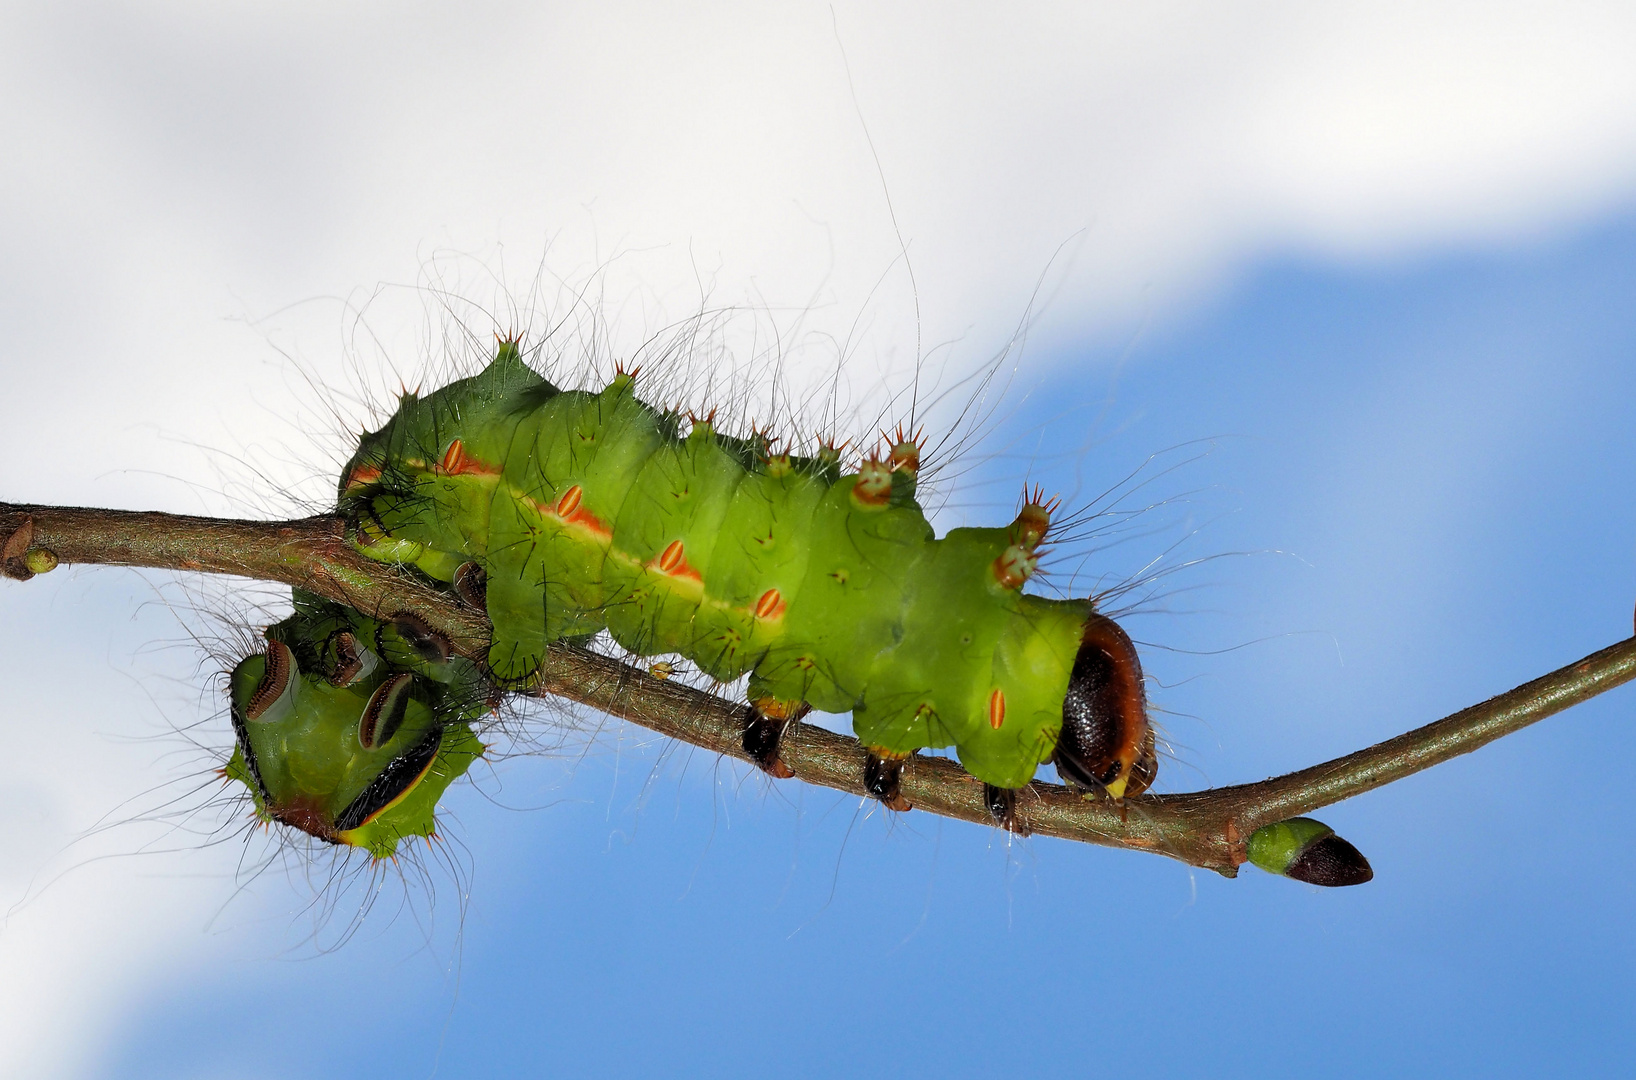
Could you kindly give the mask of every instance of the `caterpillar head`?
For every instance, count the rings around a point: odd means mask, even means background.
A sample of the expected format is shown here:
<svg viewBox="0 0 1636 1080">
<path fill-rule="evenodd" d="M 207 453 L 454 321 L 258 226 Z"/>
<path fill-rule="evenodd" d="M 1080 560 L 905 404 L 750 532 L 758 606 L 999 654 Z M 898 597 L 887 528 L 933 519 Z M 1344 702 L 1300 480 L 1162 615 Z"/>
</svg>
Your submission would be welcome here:
<svg viewBox="0 0 1636 1080">
<path fill-rule="evenodd" d="M 326 841 L 363 848 L 379 859 L 393 855 L 402 837 L 433 835 L 435 807 L 444 790 L 484 751 L 469 724 L 487 705 L 467 662 L 441 655 L 424 641 L 412 626 L 337 615 L 345 610 L 317 602 L 302 610 L 299 598 L 297 615 L 269 629 L 266 651 L 243 659 L 230 674 L 231 713 L 237 745 L 225 773 L 248 786 L 261 819 L 284 823 Z"/>
<path fill-rule="evenodd" d="M 1082 789 L 1105 792 L 1115 798 L 1138 794 L 1150 787 L 1157 769 L 1154 734 L 1148 722 L 1142 671 L 1137 653 L 1127 634 L 1109 618 L 1092 613 L 1086 621 L 1063 704 L 1063 723 L 1053 759 L 1065 781 Z"/>
</svg>

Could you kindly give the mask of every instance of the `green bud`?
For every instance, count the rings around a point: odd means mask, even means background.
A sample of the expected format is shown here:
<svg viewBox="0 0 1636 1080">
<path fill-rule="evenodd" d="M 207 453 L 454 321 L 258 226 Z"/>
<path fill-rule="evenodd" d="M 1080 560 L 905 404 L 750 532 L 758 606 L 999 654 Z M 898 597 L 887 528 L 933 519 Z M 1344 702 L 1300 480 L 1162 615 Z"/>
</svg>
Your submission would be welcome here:
<svg viewBox="0 0 1636 1080">
<path fill-rule="evenodd" d="M 34 574 L 41 574 L 46 573 L 56 568 L 59 562 L 54 552 L 45 548 L 31 548 L 23 555 L 23 563 L 27 570 Z"/>
<path fill-rule="evenodd" d="M 1266 872 L 1321 886 L 1332 887 L 1362 884 L 1372 879 L 1373 872 L 1366 858 L 1352 845 L 1321 822 L 1308 818 L 1293 818 L 1257 829 L 1248 842 L 1248 860 Z"/>
</svg>

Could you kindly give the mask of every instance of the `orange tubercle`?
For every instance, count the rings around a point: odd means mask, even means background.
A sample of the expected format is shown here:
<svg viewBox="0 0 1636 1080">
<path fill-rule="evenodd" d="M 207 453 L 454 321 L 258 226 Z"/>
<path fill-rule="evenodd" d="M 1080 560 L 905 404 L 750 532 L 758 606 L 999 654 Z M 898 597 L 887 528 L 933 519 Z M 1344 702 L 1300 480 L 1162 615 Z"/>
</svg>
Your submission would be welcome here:
<svg viewBox="0 0 1636 1080">
<path fill-rule="evenodd" d="M 996 580 L 1004 589 L 1019 589 L 1035 571 L 1037 564 L 1037 556 L 1028 548 L 1014 544 L 1007 547 L 991 566 L 991 570 Z"/>
<path fill-rule="evenodd" d="M 920 451 L 924 433 L 924 428 L 908 434 L 900 423 L 894 437 L 888 437 L 883 430 L 882 436 L 890 446 L 888 462 L 892 471 L 918 472 L 920 465 Z"/>
<path fill-rule="evenodd" d="M 860 465 L 860 470 L 851 492 L 854 502 L 860 506 L 875 507 L 884 506 L 889 502 L 892 488 L 891 471 L 890 465 L 872 457 Z"/>
</svg>

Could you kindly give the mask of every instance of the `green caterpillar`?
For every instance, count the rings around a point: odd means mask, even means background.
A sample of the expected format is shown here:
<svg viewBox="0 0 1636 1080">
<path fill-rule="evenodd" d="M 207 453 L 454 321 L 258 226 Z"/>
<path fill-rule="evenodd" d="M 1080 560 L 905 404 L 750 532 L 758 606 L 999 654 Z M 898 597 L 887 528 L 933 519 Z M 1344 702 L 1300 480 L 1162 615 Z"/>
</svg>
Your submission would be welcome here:
<svg viewBox="0 0 1636 1080">
<path fill-rule="evenodd" d="M 1070 784 L 1117 798 L 1146 789 L 1157 769 L 1139 659 L 1128 637 L 1086 599 L 1054 600 L 1023 592 L 1049 528 L 1052 506 L 1032 497 L 1008 527 L 956 529 L 937 539 L 915 499 L 919 447 L 901 435 L 888 453 L 843 476 L 838 451 L 825 446 L 809 457 L 777 452 L 767 437 L 731 438 L 699 418 L 682 437 L 682 417 L 641 401 L 634 373 L 620 373 L 600 392 L 560 391 L 527 366 L 516 343 L 503 343 L 487 369 L 422 398 L 407 393 L 382 429 L 366 435 L 339 482 L 339 506 L 361 551 L 378 560 L 409 565 L 487 612 L 494 628 L 485 672 L 427 668 L 436 647 L 393 648 L 405 627 L 313 607 L 270 631 L 269 655 L 245 660 L 233 674 L 238 774 L 256 781 L 261 812 L 324 837 L 380 850 L 385 839 L 354 838 L 352 808 L 372 770 L 408 809 L 384 813 L 374 835 L 426 833 L 436 796 L 414 768 L 407 741 L 468 728 L 479 693 L 432 692 L 424 683 L 525 687 L 550 643 L 607 633 L 635 655 L 679 654 L 724 683 L 747 674 L 752 716 L 744 746 L 773 775 L 791 775 L 777 755 L 783 726 L 811 708 L 852 715 L 855 734 L 869 751 L 865 787 L 890 806 L 907 808 L 897 786 L 903 760 L 920 748 L 953 746 L 966 770 L 985 783 L 994 817 L 1010 826 L 1015 793 L 1049 760 Z M 398 748 L 330 738 L 348 724 L 358 733 L 371 721 L 362 695 L 404 675 L 431 711 Z M 291 716 L 324 713 L 325 751 L 258 736 L 266 720 L 248 712 L 279 688 L 272 649 L 290 648 L 302 688 Z M 376 636 L 383 667 L 348 698 L 335 685 L 334 643 L 343 623 L 355 640 Z M 328 762 L 311 781 L 280 761 L 299 752 Z M 444 785 L 465 766 L 429 765 Z"/>
</svg>

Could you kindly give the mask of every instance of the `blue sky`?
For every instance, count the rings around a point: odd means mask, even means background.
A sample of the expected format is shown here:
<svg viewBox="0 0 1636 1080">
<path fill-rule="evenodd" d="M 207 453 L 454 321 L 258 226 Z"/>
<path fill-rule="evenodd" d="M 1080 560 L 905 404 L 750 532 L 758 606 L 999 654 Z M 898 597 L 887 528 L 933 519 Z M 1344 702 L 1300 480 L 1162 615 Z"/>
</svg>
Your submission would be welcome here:
<svg viewBox="0 0 1636 1080">
<path fill-rule="evenodd" d="M 1173 790 L 1250 780 L 1340 754 L 1455 710 L 1629 635 L 1636 582 L 1630 407 L 1636 378 L 1636 106 L 1623 24 L 1588 9 L 1547 24 L 1507 12 L 1477 29 L 1453 6 L 1338 23 L 1266 5 L 1235 20 L 1184 8 L 1080 18 L 1043 7 L 1008 22 L 865 17 L 861 9 L 796 4 L 677 20 L 637 5 L 596 16 L 492 8 L 463 21 L 300 7 L 209 19 L 185 8 L 110 7 L 99 18 L 14 14 L 2 121 L 27 153 L 5 166 L 0 425 L 16 448 L 0 497 L 223 513 L 281 513 L 326 488 L 337 428 L 426 364 L 422 296 L 389 289 L 357 326 L 326 299 L 425 277 L 445 249 L 480 302 L 545 261 L 570 281 L 603 263 L 604 316 L 629 338 L 711 296 L 779 321 L 802 310 L 814 340 L 864 326 L 845 354 L 851 387 L 866 400 L 913 372 L 913 301 L 858 110 L 866 116 L 916 270 L 923 340 L 955 372 L 980 367 L 1011 334 L 1043 273 L 1042 303 L 994 427 L 961 464 L 955 499 L 997 519 L 1026 475 L 1060 491 L 1097 491 L 1148 460 L 1197 459 L 1152 481 L 1152 533 L 1094 556 L 1084 573 L 1116 580 L 1175 547 L 1175 592 L 1133 619 L 1171 750 L 1160 784 Z M 872 1066 L 912 1077 L 1094 1069 L 1168 1075 L 1518 1075 L 1615 1068 L 1631 1054 L 1630 690 L 1620 690 L 1470 756 L 1321 814 L 1371 858 L 1378 877 L 1363 888 L 1324 892 L 1252 872 L 1232 882 L 1166 860 L 880 812 L 817 789 L 779 784 L 626 728 L 563 755 L 509 759 L 447 798 L 459 872 L 433 869 L 431 894 L 388 877 L 356 936 L 337 945 L 370 882 L 293 860 L 254 873 L 269 847 L 239 837 L 215 810 L 148 820 L 191 790 L 229 744 L 193 634 L 237 594 L 154 575 L 81 568 L 0 590 L 1 723 L 16 751 L 0 767 L 0 1071 L 36 1076 L 681 1075 L 828 1075 Z"/>
<path fill-rule="evenodd" d="M 833 1076 L 881 1059 L 906 1077 L 1100 1069 L 1156 1075 L 1530 1075 L 1617 1070 L 1630 1053 L 1633 968 L 1629 691 L 1619 691 L 1459 761 L 1323 813 L 1373 859 L 1377 880 L 1356 890 L 1322 891 L 1248 871 L 1235 882 L 1153 858 L 1037 839 L 1010 848 L 992 831 L 912 816 L 893 823 L 829 793 L 779 785 L 671 748 L 595 754 L 572 769 L 531 761 L 506 769 L 504 800 L 556 804 L 538 811 L 501 810 L 465 791 L 454 798 L 473 870 L 460 947 L 450 954 L 455 888 L 440 885 L 437 930 L 381 918 L 334 955 L 312 956 L 309 924 L 227 913 L 221 963 L 178 973 L 123 1018 L 101 1076 L 634 1074 Z M 1628 477 L 1636 324 L 1630 304 L 1636 221 L 1617 216 L 1549 243 L 1357 272 L 1290 260 L 1257 267 L 1207 308 L 1137 344 L 1115 389 L 1109 436 L 1072 467 L 1110 479 L 1154 450 L 1215 434 L 1214 452 L 1160 485 L 1193 492 L 1197 554 L 1234 553 L 1190 575 L 1181 613 L 1137 620 L 1155 678 L 1182 761 L 1165 763 L 1169 783 L 1234 782 L 1309 763 L 1444 714 L 1628 635 L 1636 577 Z M 1106 368 L 1067 360 L 1050 398 L 1095 401 L 1110 393 Z M 1045 412 L 1043 397 L 1009 422 L 1030 431 Z M 274 898 L 290 888 L 277 879 L 254 887 Z"/>
</svg>

